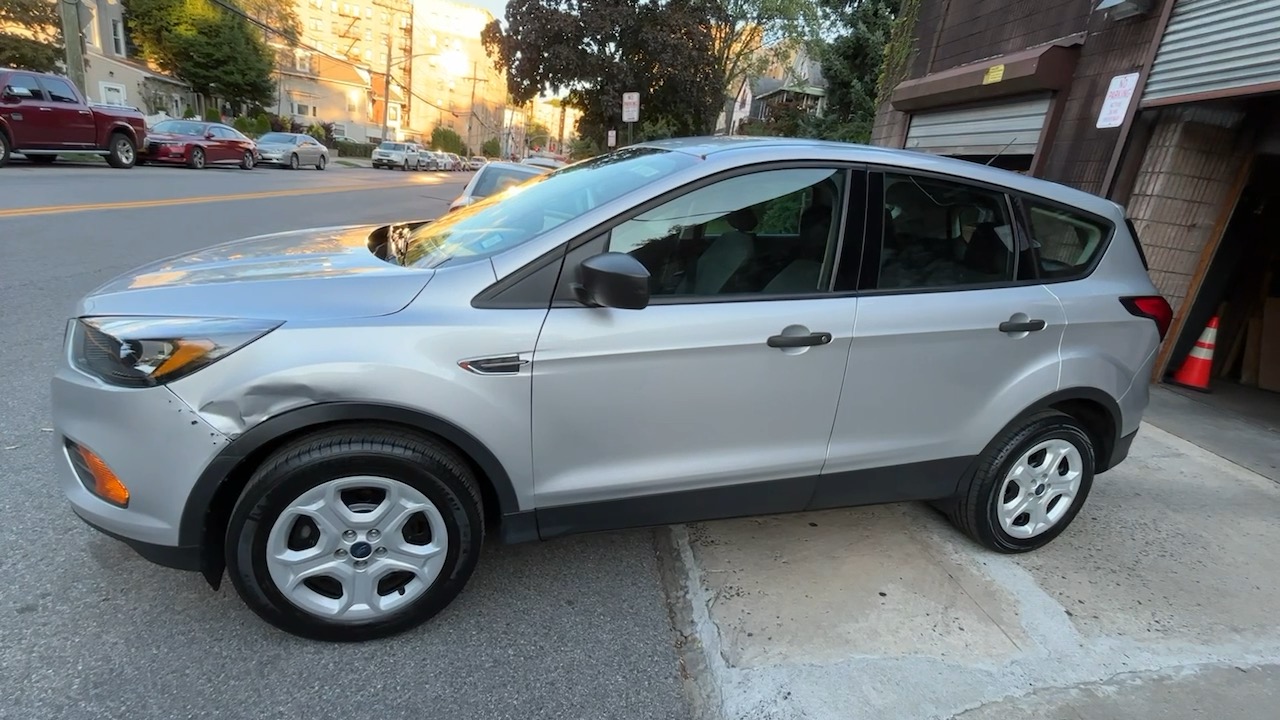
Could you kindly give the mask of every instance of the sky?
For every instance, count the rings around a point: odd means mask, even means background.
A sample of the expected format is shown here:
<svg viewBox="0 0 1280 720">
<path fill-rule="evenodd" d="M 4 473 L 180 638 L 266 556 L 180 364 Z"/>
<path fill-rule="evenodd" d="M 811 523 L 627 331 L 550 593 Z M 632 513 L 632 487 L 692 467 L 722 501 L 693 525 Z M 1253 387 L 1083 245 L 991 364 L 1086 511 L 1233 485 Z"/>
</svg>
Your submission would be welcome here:
<svg viewBox="0 0 1280 720">
<path fill-rule="evenodd" d="M 505 17 L 505 12 L 506 0 L 463 0 L 463 2 L 486 9 L 496 18 L 501 19 Z"/>
</svg>

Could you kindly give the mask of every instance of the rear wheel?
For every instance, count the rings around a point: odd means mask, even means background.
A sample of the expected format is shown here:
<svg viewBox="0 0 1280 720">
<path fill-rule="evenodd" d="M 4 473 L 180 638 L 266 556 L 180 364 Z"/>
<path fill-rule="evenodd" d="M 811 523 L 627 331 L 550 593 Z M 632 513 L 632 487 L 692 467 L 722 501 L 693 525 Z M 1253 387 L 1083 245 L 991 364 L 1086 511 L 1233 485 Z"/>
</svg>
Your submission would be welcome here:
<svg viewBox="0 0 1280 720">
<path fill-rule="evenodd" d="M 407 160 L 408 159 L 404 160 L 401 168 L 403 172 L 404 171 L 407 172 L 409 168 L 409 165 Z"/>
<path fill-rule="evenodd" d="M 192 149 L 188 163 L 191 168 L 196 169 L 203 169 L 206 164 L 206 160 L 205 151 L 200 147 L 196 147 Z"/>
<path fill-rule="evenodd" d="M 8 138 L 3 131 L 0 131 L 0 167 L 5 166 L 9 161 L 11 150 Z"/>
<path fill-rule="evenodd" d="M 1004 553 L 1026 552 L 1046 545 L 1064 531 L 1075 518 L 1086 500 L 1092 485 L 1096 457 L 1093 440 L 1086 427 L 1073 417 L 1057 411 L 1045 411 L 1029 418 L 994 441 L 980 458 L 967 492 L 942 507 L 956 526 L 986 548 Z"/>
<path fill-rule="evenodd" d="M 352 641 L 392 635 L 422 624 L 448 605 L 462 589 L 476 565 L 484 534 L 480 492 L 469 467 L 453 451 L 434 441 L 396 428 L 372 428 L 328 430 L 296 441 L 273 454 L 254 473 L 233 510 L 227 532 L 226 559 L 230 576 L 241 597 L 264 620 L 290 633 L 321 640 Z"/>
<path fill-rule="evenodd" d="M 109 141 L 107 160 L 109 165 L 114 168 L 121 169 L 133 168 L 137 161 L 136 145 L 133 140 L 127 135 L 121 132 L 117 132 L 112 135 Z"/>
</svg>

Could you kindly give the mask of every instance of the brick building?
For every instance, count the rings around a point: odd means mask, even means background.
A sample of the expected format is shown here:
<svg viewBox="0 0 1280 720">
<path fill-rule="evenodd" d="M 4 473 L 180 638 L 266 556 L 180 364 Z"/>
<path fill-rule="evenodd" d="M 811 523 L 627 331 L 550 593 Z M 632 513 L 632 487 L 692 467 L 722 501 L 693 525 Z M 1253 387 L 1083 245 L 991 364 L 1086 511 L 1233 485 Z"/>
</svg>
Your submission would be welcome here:
<svg viewBox="0 0 1280 720">
<path fill-rule="evenodd" d="M 1212 316 L 1221 320 L 1215 363 L 1215 387 L 1237 393 L 1237 385 L 1280 390 L 1280 0 L 906 0 L 915 15 L 914 42 L 904 75 L 878 113 L 873 143 L 973 159 L 1081 188 L 1124 204 L 1144 246 L 1153 282 L 1175 308 L 1175 321 L 1157 364 L 1157 380 L 1178 367 Z"/>
</svg>

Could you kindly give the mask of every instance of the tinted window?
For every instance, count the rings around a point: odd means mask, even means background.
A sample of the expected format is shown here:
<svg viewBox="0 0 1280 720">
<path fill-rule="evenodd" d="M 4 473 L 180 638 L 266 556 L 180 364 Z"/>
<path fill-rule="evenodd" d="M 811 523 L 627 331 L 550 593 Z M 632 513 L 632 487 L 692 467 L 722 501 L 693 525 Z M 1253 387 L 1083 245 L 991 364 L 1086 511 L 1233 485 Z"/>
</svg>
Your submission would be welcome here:
<svg viewBox="0 0 1280 720">
<path fill-rule="evenodd" d="M 77 94 L 70 84 L 66 81 L 58 78 L 52 78 L 46 77 L 41 79 L 41 82 L 49 94 L 51 101 L 56 102 L 79 104 L 79 99 Z"/>
<path fill-rule="evenodd" d="M 39 85 L 34 76 L 19 74 L 15 74 L 10 76 L 6 84 L 5 92 L 9 93 L 11 88 L 24 88 L 30 92 L 32 97 L 28 99 L 43 101 L 46 97 L 43 90 Z"/>
<path fill-rule="evenodd" d="M 420 227 L 409 236 L 402 252 L 397 253 L 404 264 L 431 268 L 481 259 L 520 245 L 603 204 L 698 162 L 695 156 L 651 148 L 632 147 L 597 157 L 553 173 L 536 177 L 516 188 L 489 197 Z"/>
<path fill-rule="evenodd" d="M 773 294 L 816 293 L 830 286 L 838 241 L 838 229 L 845 173 L 839 169 L 797 168 L 759 172 L 726 179 L 687 193 L 614 228 L 609 239 L 609 251 L 630 253 L 649 269 L 652 295 L 697 296 L 750 293 Z"/>
<path fill-rule="evenodd" d="M 234 139 L 237 137 L 237 133 L 228 128 L 215 126 L 212 130 L 215 138 L 222 139 Z"/>
<path fill-rule="evenodd" d="M 878 287 L 884 289 L 960 287 L 1013 280 L 1014 275 L 1014 235 L 1004 194 L 949 181 L 892 174 L 885 174 L 884 231 Z"/>
<path fill-rule="evenodd" d="M 1110 228 L 1098 220 L 1054 206 L 1027 200 L 1026 204 L 1033 246 L 1036 251 L 1041 277 L 1050 278 L 1068 277 L 1083 274 L 1092 263 L 1109 233 Z"/>
<path fill-rule="evenodd" d="M 486 197 L 499 193 L 539 175 L 539 173 L 516 170 L 508 168 L 496 168 L 490 167 L 482 170 L 472 194 L 479 198 Z"/>
<path fill-rule="evenodd" d="M 405 145 L 398 143 L 385 142 L 379 145 L 379 150 L 390 151 L 400 151 L 404 150 Z"/>
<path fill-rule="evenodd" d="M 259 143 L 270 144 L 286 144 L 291 145 L 295 143 L 296 136 L 285 133 L 276 133 L 275 132 L 265 134 L 259 138 Z"/>
</svg>

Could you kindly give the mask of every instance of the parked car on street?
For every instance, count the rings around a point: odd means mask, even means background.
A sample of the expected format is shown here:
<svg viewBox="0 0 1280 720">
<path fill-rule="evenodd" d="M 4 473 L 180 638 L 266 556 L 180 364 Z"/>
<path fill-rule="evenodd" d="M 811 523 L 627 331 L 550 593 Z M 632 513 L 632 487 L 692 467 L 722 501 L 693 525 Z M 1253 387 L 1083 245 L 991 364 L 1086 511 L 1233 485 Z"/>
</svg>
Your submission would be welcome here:
<svg viewBox="0 0 1280 720">
<path fill-rule="evenodd" d="M 261 164 L 268 164 L 297 169 L 303 166 L 312 166 L 319 170 L 324 170 L 329 162 L 329 149 L 320 141 L 308 134 L 298 133 L 271 132 L 261 136 L 257 141 Z"/>
<path fill-rule="evenodd" d="M 148 163 L 179 164 L 195 169 L 202 169 L 209 166 L 231 165 L 250 170 L 257 164 L 259 158 L 256 142 L 232 127 L 224 124 L 193 120 L 175 120 L 162 121 L 153 126 L 147 135 L 147 144 L 140 160 Z"/>
<path fill-rule="evenodd" d="M 33 163 L 44 164 L 55 162 L 59 154 L 80 153 L 104 156 L 111 167 L 125 169 L 136 165 L 138 151 L 147 136 L 145 116 L 135 108 L 90 104 L 66 77 L 54 75 L 0 68 L 0 168 L 7 164 L 13 152 L 20 153 Z"/>
<path fill-rule="evenodd" d="M 464 170 L 464 164 L 460 156 L 454 153 L 445 153 L 448 160 L 449 170 L 455 172 Z"/>
<path fill-rule="evenodd" d="M 405 171 L 416 169 L 419 159 L 419 155 L 415 145 L 410 143 L 385 141 L 381 143 L 374 150 L 371 157 L 372 165 L 375 169 L 384 167 L 390 169 L 398 168 Z"/>
<path fill-rule="evenodd" d="M 202 571 L 216 589 L 224 572 L 254 613 L 290 633 L 329 640 L 371 639 L 412 628 L 445 608 L 466 585 L 489 534 L 511 543 L 609 529 L 901 501 L 933 500 L 972 540 L 999 554 L 1035 550 L 1061 534 L 1079 513 L 1097 476 L 1125 460 L 1147 405 L 1151 370 L 1172 311 L 1150 280 L 1135 232 L 1118 204 L 1074 189 L 979 164 L 913 152 L 797 139 L 693 138 L 633 145 L 539 177 L 437 219 L 277 233 L 171 257 L 116 277 L 83 299 L 70 320 L 52 384 L 52 414 L 60 484 L 78 516 L 158 563 Z"/>
<path fill-rule="evenodd" d="M 532 156 L 520 161 L 524 164 L 555 169 L 565 166 L 567 164 L 557 159 L 540 156 Z"/>
<path fill-rule="evenodd" d="M 483 156 L 474 156 L 468 159 L 468 168 L 473 171 L 478 170 L 489 161 Z"/>
<path fill-rule="evenodd" d="M 438 171 L 447 169 L 448 161 L 446 157 L 441 151 L 428 151 L 427 162 L 427 166 L 429 170 Z"/>
<path fill-rule="evenodd" d="M 491 195 L 495 195 L 535 177 L 550 172 L 550 169 L 518 164 L 496 161 L 483 164 L 472 177 L 458 198 L 451 203 L 449 210 L 451 212 L 467 206 Z"/>
</svg>

